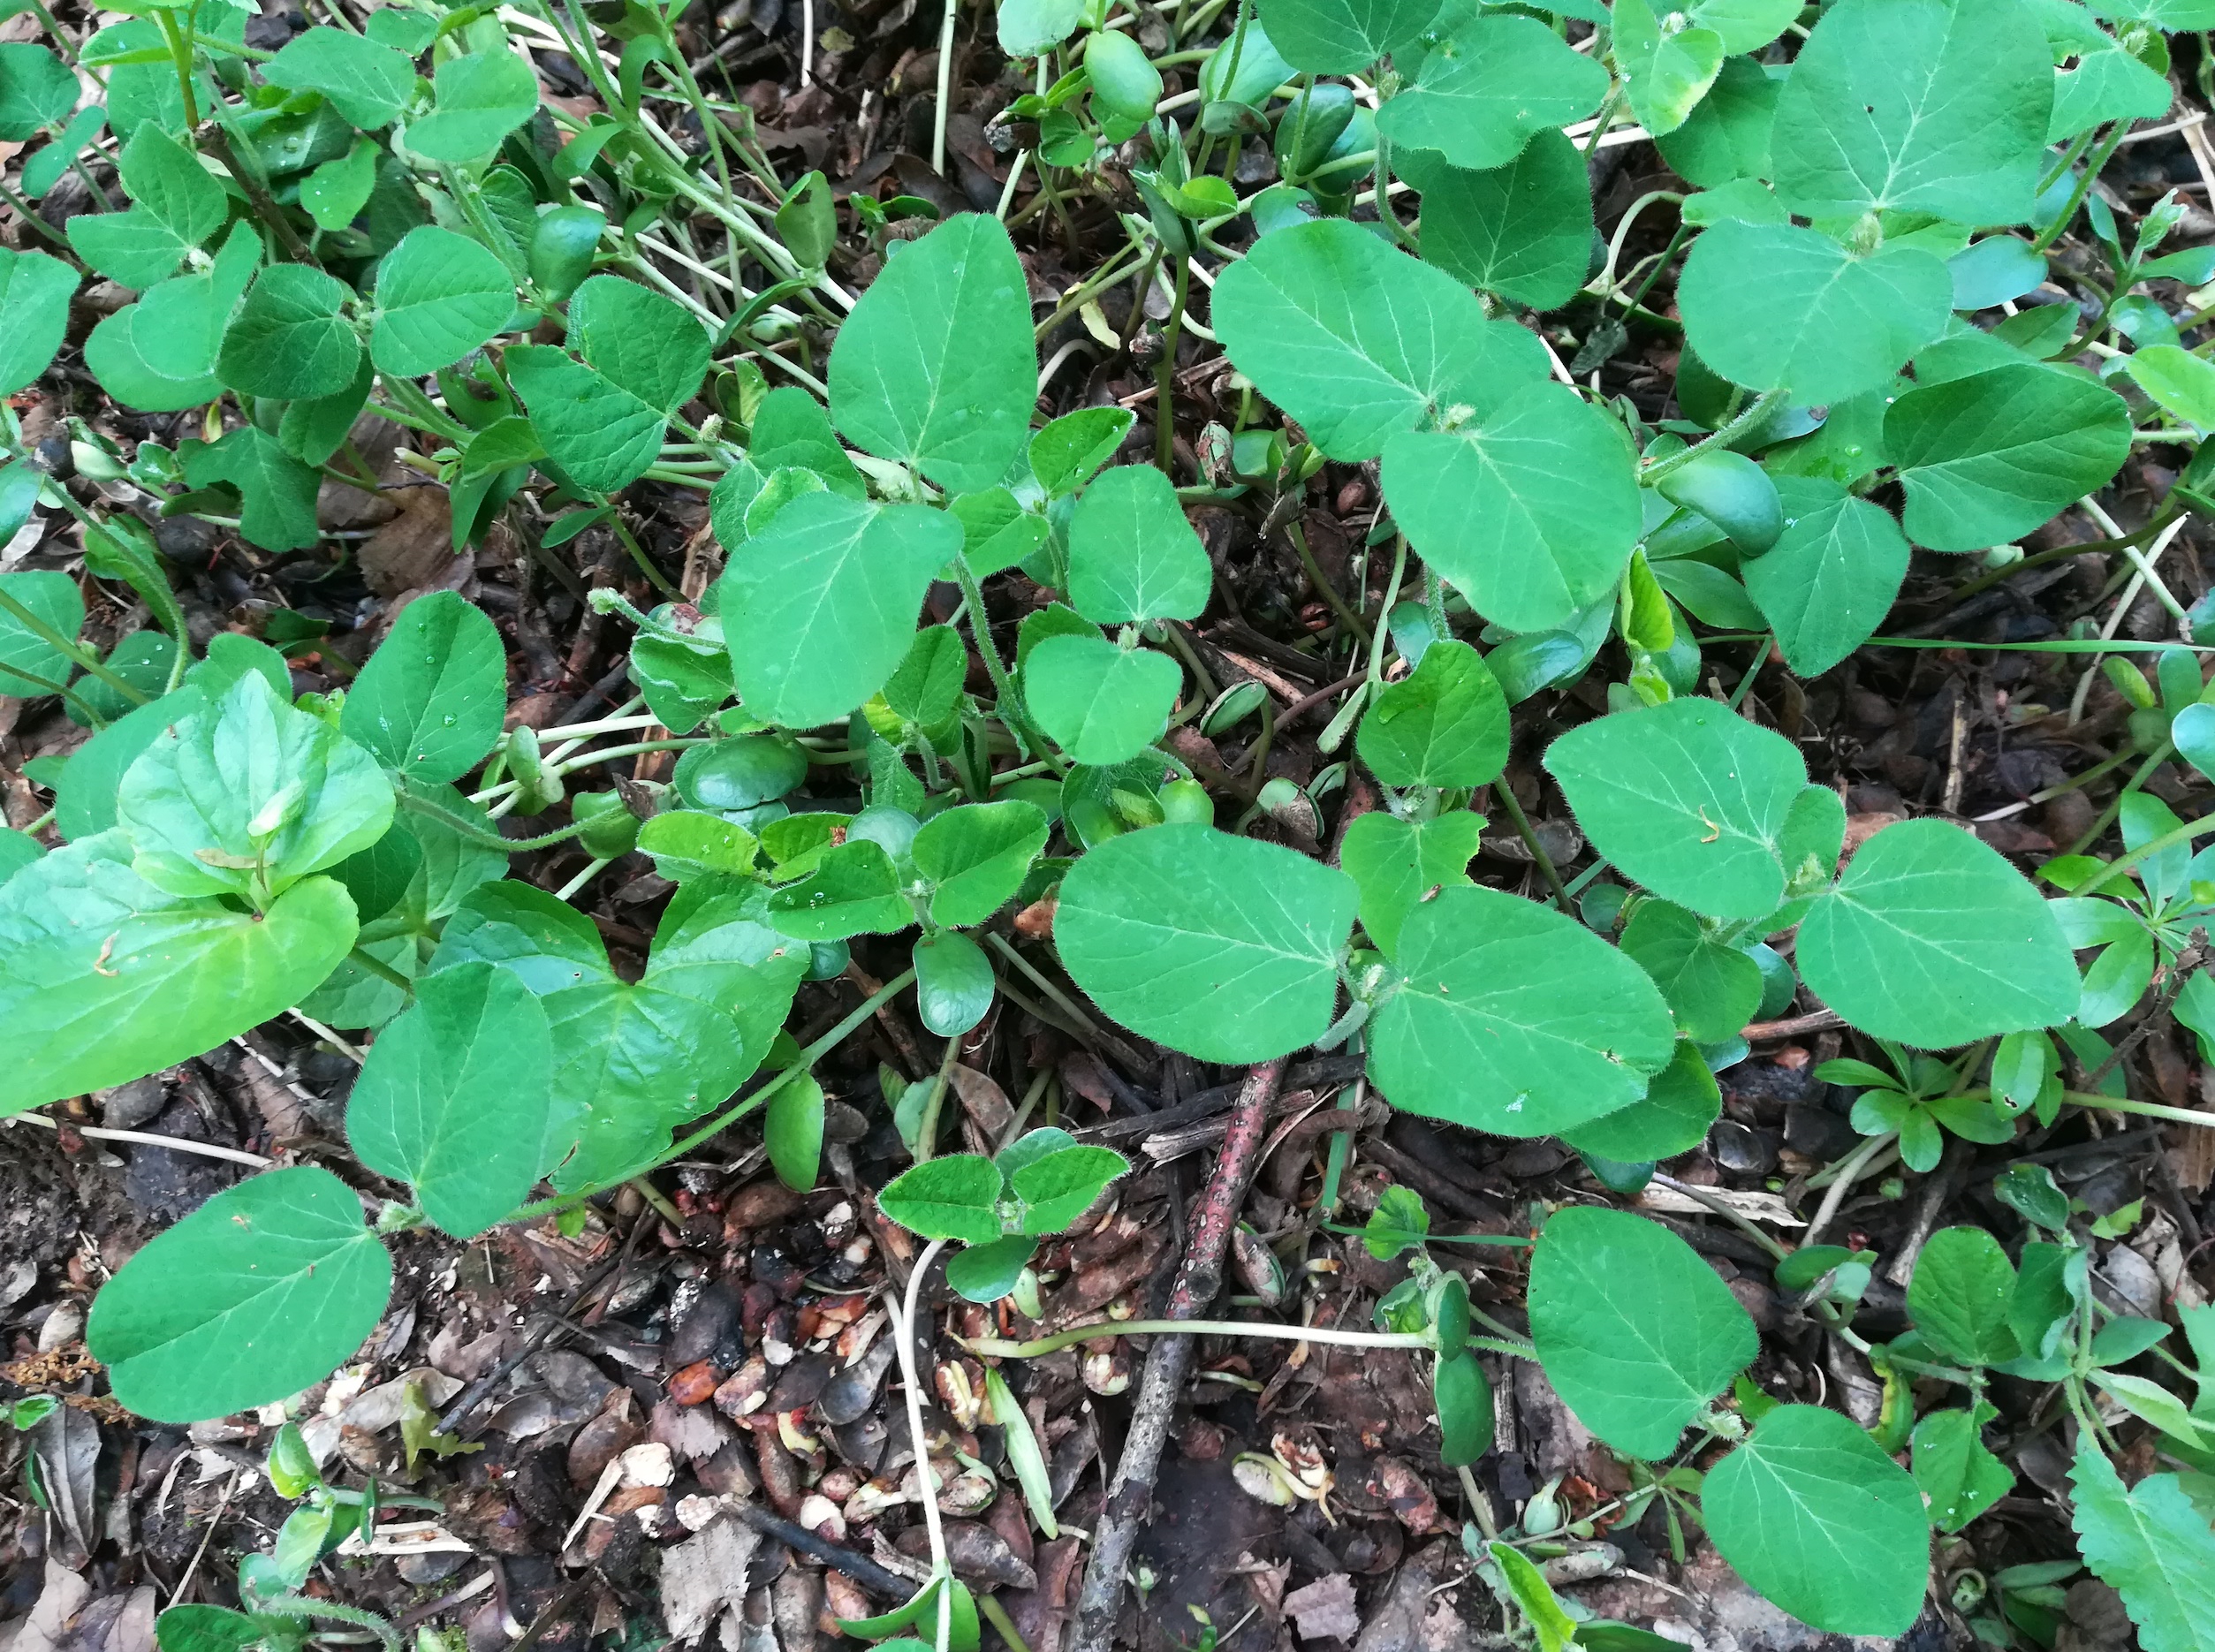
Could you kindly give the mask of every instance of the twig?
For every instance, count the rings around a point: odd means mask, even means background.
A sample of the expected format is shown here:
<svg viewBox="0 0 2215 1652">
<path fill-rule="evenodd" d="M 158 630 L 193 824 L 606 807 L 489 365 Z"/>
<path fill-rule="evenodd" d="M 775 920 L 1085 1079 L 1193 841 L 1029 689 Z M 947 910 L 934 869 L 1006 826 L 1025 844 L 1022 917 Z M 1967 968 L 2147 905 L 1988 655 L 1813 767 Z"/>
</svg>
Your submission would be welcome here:
<svg viewBox="0 0 2215 1652">
<path fill-rule="evenodd" d="M 1833 1011 L 1825 1008 L 1802 1015 L 1777 1020 L 1750 1024 L 1742 1028 L 1740 1036 L 1749 1043 L 1790 1037 L 1845 1026 L 1844 1020 Z"/>
<path fill-rule="evenodd" d="M 858 1552 L 826 1542 L 810 1531 L 752 1503 L 732 1505 L 730 1512 L 754 1529 L 848 1576 L 871 1592 L 902 1601 L 912 1596 L 917 1587 L 911 1580 L 900 1577 Z"/>
<path fill-rule="evenodd" d="M 1177 1398 L 1190 1368 L 1195 1345 L 1189 1336 L 1165 1336 L 1149 1352 L 1122 1455 L 1096 1532 L 1093 1552 L 1081 1591 L 1070 1652 L 1107 1652 L 1119 1613 L 1126 1568 L 1149 1504 Z M 1228 1133 L 1201 1201 L 1192 1235 L 1170 1296 L 1166 1316 L 1172 1320 L 1194 1320 L 1211 1303 L 1220 1288 L 1223 1262 L 1264 1132 L 1267 1108 L 1282 1080 L 1286 1061 L 1280 1057 L 1253 1067 L 1235 1104 Z"/>
<path fill-rule="evenodd" d="M 271 1166 L 275 1160 L 248 1152 L 171 1136 L 136 1131 L 72 1125 L 66 1127 L 79 1135 L 92 1140 L 119 1141 L 157 1148 L 241 1163 L 258 1169 Z M 64 1128 L 60 1122 L 34 1112 L 17 1113 L 11 1122 L 30 1124 L 58 1132 Z"/>
</svg>

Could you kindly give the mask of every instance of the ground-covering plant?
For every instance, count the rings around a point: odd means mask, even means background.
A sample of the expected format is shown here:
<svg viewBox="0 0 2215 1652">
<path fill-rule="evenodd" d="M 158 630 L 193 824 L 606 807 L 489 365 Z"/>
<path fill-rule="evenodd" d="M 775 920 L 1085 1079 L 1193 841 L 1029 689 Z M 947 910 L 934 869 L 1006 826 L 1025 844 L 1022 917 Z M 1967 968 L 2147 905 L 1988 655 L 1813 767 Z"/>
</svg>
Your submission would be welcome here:
<svg viewBox="0 0 2215 1652">
<path fill-rule="evenodd" d="M 2166 110 L 2167 31 L 2215 26 L 2196 0 L 1263 1 L 1225 17 L 1187 131 L 1162 109 L 1163 80 L 1112 8 L 1006 0 L 1001 45 L 1037 68 L 1028 158 L 1068 187 L 1127 146 L 1129 254 L 1172 272 L 1160 405 L 1204 259 L 1207 329 L 1240 377 L 1238 425 L 1180 474 L 1157 415 L 1157 463 L 1121 462 L 1134 416 L 1087 406 L 1037 427 L 1029 284 L 999 217 L 967 214 L 915 233 L 853 201 L 884 263 L 858 299 L 827 271 L 839 224 L 821 176 L 780 179 L 673 44 L 671 11 L 626 4 L 611 69 L 574 8 L 391 7 L 269 52 L 246 47 L 226 0 L 155 4 L 88 43 L 103 116 L 58 56 L 0 46 L 0 137 L 44 137 L 24 187 L 80 164 L 105 120 L 126 206 L 72 217 L 55 251 L 0 251 L 0 391 L 34 380 L 59 349 L 83 269 L 139 294 L 94 328 L 83 354 L 119 403 L 208 413 L 201 438 L 78 458 L 272 552 L 315 544 L 326 477 L 369 484 L 347 437 L 366 409 L 421 436 L 471 543 L 527 489 L 554 515 L 542 545 L 603 525 L 663 600 L 643 610 L 618 586 L 591 600 L 633 627 L 635 700 L 608 716 L 542 730 L 507 725 L 504 647 L 485 614 L 449 592 L 411 602 L 342 692 L 296 699 L 275 647 L 224 634 L 195 648 L 145 525 L 92 512 L 23 453 L 0 470 L 0 542 L 37 506 L 80 517 L 87 566 L 152 617 L 103 657 L 80 641 L 82 596 L 67 576 L 0 573 L 0 687 L 57 696 L 96 731 L 56 774 L 50 822 L 0 837 L 0 1104 L 19 1111 L 160 1071 L 286 1012 L 374 1035 L 347 1107 L 360 1163 L 409 1195 L 368 1218 L 330 1171 L 276 1169 L 242 1182 L 148 1245 L 99 1295 L 87 1331 L 116 1394 L 142 1415 L 184 1421 L 281 1400 L 354 1352 L 385 1305 L 387 1236 L 424 1224 L 464 1239 L 580 1202 L 758 1111 L 777 1174 L 817 1177 L 825 1102 L 809 1065 L 891 996 L 913 989 L 921 1021 L 954 1039 L 984 1019 L 1012 971 L 1081 1019 L 1088 1014 L 991 926 L 1013 904 L 1050 912 L 1059 966 L 1091 1007 L 1128 1032 L 1208 1063 L 1354 1047 L 1392 1107 L 1499 1135 L 1560 1136 L 1612 1186 L 1702 1142 L 1745 1026 L 1809 992 L 1884 1055 L 1824 1075 L 1863 1088 L 1847 1176 L 1895 1148 L 1908 1166 L 1935 1164 L 1946 1133 L 2004 1143 L 2023 1117 L 2092 1105 L 2166 1114 L 2121 1091 L 2097 1033 L 2157 985 L 2215 1038 L 2201 933 L 2214 878 L 2188 823 L 2134 785 L 2117 807 L 2124 849 L 2044 868 L 2060 899 L 1943 821 L 1891 824 L 1843 855 L 1847 818 L 1786 737 L 1703 689 L 1703 649 L 1771 644 L 1812 676 L 1875 635 L 1915 547 L 2009 565 L 2014 542 L 2111 481 L 2135 440 L 2193 455 L 2140 547 L 2187 510 L 2211 513 L 2196 438 L 2215 425 L 2215 375 L 2152 286 L 2215 276 L 2215 251 L 2159 251 L 2182 210 L 2166 201 L 2125 248 L 2093 182 L 2131 122 Z M 2149 1648 L 2215 1635 L 2204 1484 L 2164 1471 L 2126 1489 L 2106 1455 L 2111 1417 L 2142 1418 L 2176 1460 L 2215 1473 L 2205 1310 L 2185 1317 L 2188 1365 L 2167 1325 L 2102 1317 L 2082 1228 L 2052 1182 L 2012 1171 L 1999 1194 L 2040 1235 L 2011 1260 L 1991 1237 L 1951 1228 L 1918 1261 L 1912 1331 L 1871 1344 L 1852 1329 L 1870 1259 L 1836 1246 L 1776 1253 L 1778 1282 L 1862 1350 L 1888 1383 L 1877 1430 L 1742 1377 L 1758 1348 L 1752 1321 L 1683 1241 L 1639 1216 L 1557 1211 L 1537 1231 L 1528 1338 L 1473 1332 L 1461 1278 L 1425 1255 L 1418 1208 L 1369 1241 L 1416 1259 L 1377 1331 L 1431 1355 L 1447 1461 L 1466 1466 L 1491 1443 L 1482 1353 L 1532 1358 L 1597 1436 L 1777 1604 L 1820 1629 L 1899 1635 L 1923 1609 L 1931 1527 L 1955 1532 L 2006 1489 L 1981 1439 L 1988 1373 L 2059 1383 L 2078 1423 L 2077 1529 L 2087 1563 L 2123 1593 Z M 1324 739 L 1351 758 L 1309 785 L 1212 795 L 1164 742 L 1275 714 L 1250 688 L 1218 694 L 1180 624 L 1208 607 L 1215 571 L 1184 507 L 1241 499 L 1288 521 L 1325 465 L 1374 465 L 1384 506 L 1370 539 L 1387 585 L 1361 675 Z M 935 1156 L 943 1079 L 896 1098 L 918 1162 L 883 1210 L 980 1301 L 1018 1290 L 1038 1237 L 1066 1227 L 1124 1167 L 1057 1130 Z M 1501 780 L 1541 692 L 1604 679 L 1605 707 L 1542 753 L 1582 831 L 1614 877 L 1571 890 Z M 2215 721 L 2188 647 L 2160 654 L 2153 679 L 2123 663 L 2140 777 L 2173 755 L 2215 778 Z M 626 527 L 618 494 L 646 477 L 707 490 L 721 577 L 688 602 Z M 633 847 L 675 884 L 641 974 L 626 980 L 570 897 Z M 1597 254 L 1585 161 L 1620 110 L 1693 187 L 1643 197 Z M 783 1030 L 802 980 L 838 974 L 859 936 L 913 936 L 910 968 L 805 1049 Z M 1579 382 L 1633 324 L 1680 327 L 1679 419 L 1656 425 Z M 974 1644 L 977 1609 L 945 1565 L 908 1608 L 857 1630 Z M 2047 252 L 2089 224 L 2108 283 L 2086 304 L 2030 300 L 2051 281 Z M 1527 844 L 1544 898 L 1468 875 L 1496 807 Z M 713 308 L 653 256 L 673 224 L 719 231 Z M 524 48 L 566 51 L 605 111 L 581 120 L 542 105 Z M 283 1579 L 209 1633 L 295 1642 L 307 1630 Z M 1274 829 L 1342 806 L 1357 768 L 1382 790 L 1325 854 Z M 575 837 L 593 865 L 558 893 L 509 876 L 509 856 Z M 680 753 L 668 784 L 577 792 L 573 777 L 642 749 Z M 1513 1546 L 1480 1555 L 1551 1646 L 1552 1595 Z M 1053 599 L 994 636 L 984 582 L 1017 571 Z M 1626 231 L 1665 202 L 1682 227 L 1644 271 L 1620 268 Z M 308 1550 L 342 1539 L 362 1496 L 294 1476 L 321 1525 Z M 1597 300 L 1566 365 L 1532 312 Z M 2191 1377 L 2190 1402 L 2118 1367 L 2151 1351 Z M 2000 1640 L 2042 1608 L 2025 1583 L 1977 1620 Z M 1279 181 L 1241 197 L 1239 157 L 1268 136 Z M 933 581 L 958 587 L 952 622 L 918 626 Z M 836 325 L 827 363 L 769 350 Z M 1681 249 L 1674 320 L 1647 304 Z"/>
</svg>

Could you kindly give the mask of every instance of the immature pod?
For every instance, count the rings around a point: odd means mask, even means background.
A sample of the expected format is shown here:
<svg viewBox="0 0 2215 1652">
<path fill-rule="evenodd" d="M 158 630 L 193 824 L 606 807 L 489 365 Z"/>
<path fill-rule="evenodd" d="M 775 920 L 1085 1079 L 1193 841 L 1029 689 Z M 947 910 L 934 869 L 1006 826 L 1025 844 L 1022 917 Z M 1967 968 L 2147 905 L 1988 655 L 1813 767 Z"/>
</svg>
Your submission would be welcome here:
<svg viewBox="0 0 2215 1652">
<path fill-rule="evenodd" d="M 1329 83 L 1315 85 L 1287 104 L 1278 121 L 1275 137 L 1275 151 L 1282 174 L 1287 181 L 1299 183 L 1323 163 L 1352 120 L 1357 105 L 1349 87 Z"/>
<path fill-rule="evenodd" d="M 603 214 L 595 208 L 573 205 L 556 208 L 538 217 L 528 252 L 530 278 L 546 298 L 557 301 L 566 299 L 588 275 L 598 240 L 607 223 Z"/>
<path fill-rule="evenodd" d="M 1084 61 L 1092 88 L 1092 100 L 1096 112 L 1130 123 L 1142 123 L 1152 117 L 1164 92 L 1162 73 L 1147 58 L 1144 49 L 1126 34 L 1104 30 L 1089 36 Z"/>
</svg>

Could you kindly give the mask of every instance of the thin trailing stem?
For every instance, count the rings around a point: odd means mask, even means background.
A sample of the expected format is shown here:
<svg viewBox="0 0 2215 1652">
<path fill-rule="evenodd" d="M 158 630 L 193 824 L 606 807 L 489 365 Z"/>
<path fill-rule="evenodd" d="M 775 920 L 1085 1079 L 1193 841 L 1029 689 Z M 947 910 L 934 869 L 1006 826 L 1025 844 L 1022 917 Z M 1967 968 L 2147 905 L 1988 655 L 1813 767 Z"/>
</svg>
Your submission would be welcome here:
<svg viewBox="0 0 2215 1652">
<path fill-rule="evenodd" d="M 1176 360 L 1189 292 L 1191 263 L 1189 259 L 1179 258 L 1172 309 L 1164 328 L 1162 353 L 1156 368 L 1157 396 L 1156 404 L 1157 467 L 1175 481 L 1173 398 Z"/>
<path fill-rule="evenodd" d="M 1764 392 L 1726 423 L 1697 443 L 1642 467 L 1639 478 L 1641 486 L 1650 487 L 1706 452 L 1724 450 L 1762 421 L 1771 410 L 1785 400 L 1788 391 L 1780 388 Z"/>
<path fill-rule="evenodd" d="M 902 1375 L 906 1411 L 935 1575 L 951 1576 L 951 1566 L 938 1503 L 938 1482 L 929 1458 L 928 1436 L 922 1424 L 921 1381 L 915 1358 L 915 1338 L 919 1301 L 924 1280 L 947 1241 L 934 1239 L 925 1246 L 910 1271 L 904 1300 L 899 1304 L 899 1334 L 895 1350 Z M 934 1646 L 944 1652 L 951 1631 L 951 1591 L 941 1586 L 937 1595 L 937 1621 Z"/>
<path fill-rule="evenodd" d="M 988 1338 L 963 1341 L 964 1347 L 982 1357 L 1039 1358 L 1089 1340 L 1114 1336 L 1176 1334 L 1248 1336 L 1286 1341 L 1382 1348 L 1423 1348 L 1434 1345 L 1423 1334 L 1344 1330 L 1331 1328 L 1230 1321 L 1147 1320 L 1094 1322 L 1025 1343 Z M 1526 1350 L 1485 1339 L 1479 1344 L 1498 1353 L 1528 1354 Z"/>
<path fill-rule="evenodd" d="M 991 640 L 989 620 L 981 586 L 963 555 L 956 554 L 952 565 L 966 602 L 973 640 L 994 687 L 1001 720 L 1017 741 L 1019 755 L 1028 761 L 1034 746 L 1058 774 L 1066 773 L 1068 765 L 1059 758 L 1030 720 L 1020 693 Z"/>
<path fill-rule="evenodd" d="M 2070 196 L 2060 213 L 2032 243 L 2032 253 L 2043 254 L 2067 231 L 2089 193 L 2097 176 L 2113 155 L 2131 123 L 2127 119 L 2114 122 L 2079 177 Z"/>
<path fill-rule="evenodd" d="M 2112 860 L 2099 872 L 2068 892 L 2081 898 L 2095 893 L 2141 862 L 2172 847 L 2189 842 L 2215 830 L 2215 812 L 2167 831 Z"/>
<path fill-rule="evenodd" d="M 1558 870 L 1508 784 L 1502 780 L 1493 783 L 1491 789 L 1547 883 L 1558 906 L 1565 913 L 1574 916 L 1574 906 Z"/>
</svg>

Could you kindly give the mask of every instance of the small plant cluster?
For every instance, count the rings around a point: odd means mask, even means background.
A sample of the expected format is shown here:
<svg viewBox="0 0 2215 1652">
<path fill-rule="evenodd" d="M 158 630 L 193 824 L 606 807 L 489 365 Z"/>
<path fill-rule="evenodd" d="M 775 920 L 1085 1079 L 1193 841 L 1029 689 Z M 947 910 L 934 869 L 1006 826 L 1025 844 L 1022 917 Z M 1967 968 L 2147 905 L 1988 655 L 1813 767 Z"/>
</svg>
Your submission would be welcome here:
<svg viewBox="0 0 2215 1652">
<path fill-rule="evenodd" d="M 1024 153 L 1057 188 L 1139 155 L 1127 257 L 1095 284 L 1165 270 L 1156 464 L 1124 462 L 1134 415 L 1085 406 L 1035 427 L 1039 363 L 1028 280 L 1001 215 L 937 216 L 925 202 L 850 200 L 883 262 L 858 299 L 830 272 L 838 224 L 814 174 L 789 185 L 690 70 L 677 8 L 392 5 L 267 52 L 229 0 L 153 1 L 87 42 L 77 69 L 102 77 L 104 104 L 51 49 L 0 44 L 0 139 L 41 140 L 21 171 L 33 197 L 110 155 L 128 205 L 71 217 L 54 251 L 0 250 L 0 392 L 33 383 L 61 347 L 87 274 L 138 295 L 82 344 L 100 387 L 124 407 L 206 412 L 201 436 L 126 456 L 80 429 L 75 461 L 275 553 L 316 544 L 318 487 L 370 487 L 348 435 L 365 410 L 421 436 L 458 550 L 529 496 L 550 551 L 592 527 L 624 542 L 657 605 L 591 595 L 633 628 L 633 699 L 611 716 L 508 730 L 503 644 L 487 615 L 450 592 L 419 598 L 343 691 L 295 697 L 283 651 L 242 635 L 196 649 L 150 531 L 122 511 L 97 514 L 15 450 L 0 472 L 0 543 L 38 506 L 79 518 L 90 576 L 128 587 L 151 617 L 104 656 L 82 641 L 83 595 L 60 572 L 0 573 L 0 687 L 57 697 L 93 731 L 37 775 L 51 815 L 0 837 L 0 1108 L 14 1112 L 160 1072 L 286 1012 L 371 1034 L 346 1134 L 359 1162 L 407 1197 L 374 1218 L 322 1167 L 258 1174 L 148 1244 L 99 1295 L 87 1328 L 118 1398 L 173 1422 L 280 1401 L 356 1350 L 391 1285 L 384 1236 L 425 1224 L 464 1239 L 575 1205 L 759 1114 L 775 1171 L 814 1186 L 824 1135 L 813 1064 L 891 995 L 913 989 L 919 1019 L 948 1039 L 983 1020 L 1006 970 L 1086 1014 L 993 926 L 1011 905 L 1048 911 L 1060 968 L 1129 1033 L 1220 1064 L 1355 1047 L 1391 1106 L 1500 1136 L 1559 1136 L 1612 1187 L 1706 1139 L 1720 1108 L 1716 1075 L 1804 988 L 1891 1064 L 1824 1072 L 1862 1090 L 1849 1174 L 1884 1151 L 1928 1170 L 1948 1133 L 1999 1144 L 2072 1105 L 2163 1112 L 2125 1095 L 2106 1027 L 2152 989 L 2214 1046 L 2203 819 L 2141 790 L 2158 763 L 2215 776 L 2215 706 L 2190 648 L 2113 659 L 2143 763 L 2117 807 L 2125 851 L 2044 869 L 2060 899 L 1956 826 L 1887 825 L 1844 857 L 1847 812 L 1791 740 L 1702 690 L 1703 648 L 1771 642 L 1794 673 L 1827 671 L 1877 634 L 1912 549 L 1983 557 L 1996 576 L 2014 544 L 2115 476 L 2135 441 L 2188 456 L 2139 548 L 2214 497 L 2215 371 L 2155 293 L 2215 277 L 2215 249 L 2160 251 L 2183 208 L 2164 200 L 2125 246 L 2094 179 L 2132 123 L 2168 109 L 2166 32 L 2215 27 L 2204 0 L 1240 0 L 1197 71 L 1195 125 L 1136 36 L 1146 8 L 1005 0 L 998 30 L 1011 57 L 1036 60 Z M 1869 1343 L 1851 1324 L 1867 1254 L 1818 1245 L 1776 1254 L 1779 1286 L 1862 1350 L 1887 1384 L 1876 1430 L 1761 1392 L 1750 1318 L 1681 1240 L 1641 1216 L 1569 1207 L 1544 1222 L 1532 1254 L 1528 1338 L 1479 1322 L 1405 1200 L 1379 1206 L 1378 1256 L 1414 1255 L 1376 1330 L 1339 1338 L 1430 1350 L 1445 1459 L 1465 1468 L 1491 1440 L 1483 1353 L 1535 1360 L 1597 1438 L 1639 1466 L 1635 1504 L 1696 1519 L 1764 1595 L 1818 1629 L 1903 1634 L 1923 1610 L 1932 1531 L 1955 1533 L 2006 1489 L 1981 1433 L 1991 1373 L 2058 1384 L 2079 1427 L 2074 1474 L 2084 1559 L 2121 1593 L 2154 1652 L 2215 1636 L 2205 1481 L 2164 1471 L 2126 1489 L 2102 1448 L 2127 1413 L 2196 1474 L 2215 1473 L 2215 1321 L 2187 1313 L 2189 1364 L 2088 1286 L 2088 1234 L 2042 1172 L 2011 1171 L 1998 1190 L 2034 1232 L 2014 1261 L 1980 1231 L 1949 1229 L 1924 1247 L 1908 1292 L 1914 1330 Z M 1238 503 L 1275 529 L 1325 466 L 1374 464 L 1386 606 L 1322 749 L 1350 750 L 1308 785 L 1262 781 L 1233 807 L 1168 743 L 1184 724 L 1220 734 L 1275 702 L 1247 684 L 1219 693 L 1181 628 L 1210 607 L 1216 573 L 1186 507 Z M 934 1156 L 942 1081 L 895 1100 L 917 1163 L 881 1199 L 909 1228 L 962 1247 L 948 1273 L 978 1301 L 1024 1290 L 1040 1237 L 1081 1216 L 1125 1167 L 1116 1154 L 1039 1129 L 996 1159 Z M 303 1502 L 247 1607 L 193 1625 L 194 1643 L 297 1645 L 305 1565 L 373 1515 L 279 1437 L 272 1476 Z M 1542 761 L 1599 861 L 1571 888 L 1504 784 L 1517 711 L 1601 673 L 1605 710 L 1549 741 Z M 721 576 L 686 602 L 626 526 L 618 495 L 641 480 L 705 491 Z M 1176 474 L 1169 408 L 1195 269 L 1240 405 Z M 572 897 L 634 850 L 673 884 L 641 974 L 625 980 Z M 1626 109 L 1689 187 L 1643 196 L 1596 256 L 1587 160 Z M 839 973 L 855 938 L 911 936 L 908 970 L 803 1049 L 784 1030 L 801 981 Z M 1981 1633 L 2047 1643 L 2067 1570 L 1955 1579 Z M 1679 330 L 1678 418 L 1653 424 L 1593 374 L 1634 328 Z M 1650 1644 L 1573 1619 L 1517 1545 L 1477 1547 L 1544 1646 Z M 851 1627 L 976 1644 L 977 1604 L 938 1568 L 906 1609 Z M 1468 869 L 1496 806 L 1529 845 L 1546 899 L 1477 884 Z M 2109 267 L 2090 304 L 2034 302 L 2080 221 Z M 695 220 L 722 237 L 721 308 L 656 259 Z M 1286 822 L 1320 822 L 1364 773 L 1383 806 L 1347 821 L 1330 856 L 1301 853 Z M 525 49 L 567 53 L 603 111 L 543 105 Z M 575 838 L 592 858 L 558 893 L 509 875 L 511 856 Z M 577 791 L 573 777 L 642 750 L 679 754 L 669 783 Z M 1640 214 L 1673 206 L 1681 227 L 1644 270 L 1618 267 Z M 984 582 L 1027 579 L 1049 598 L 995 637 Z M 1585 337 L 1566 364 L 1535 313 L 1579 304 Z M 2118 1368 L 2151 1352 L 2195 1385 L 2195 1399 Z M 1238 162 L 1266 138 L 1278 180 L 1241 197 Z M 960 592 L 951 623 L 917 625 L 934 581 Z"/>
</svg>

